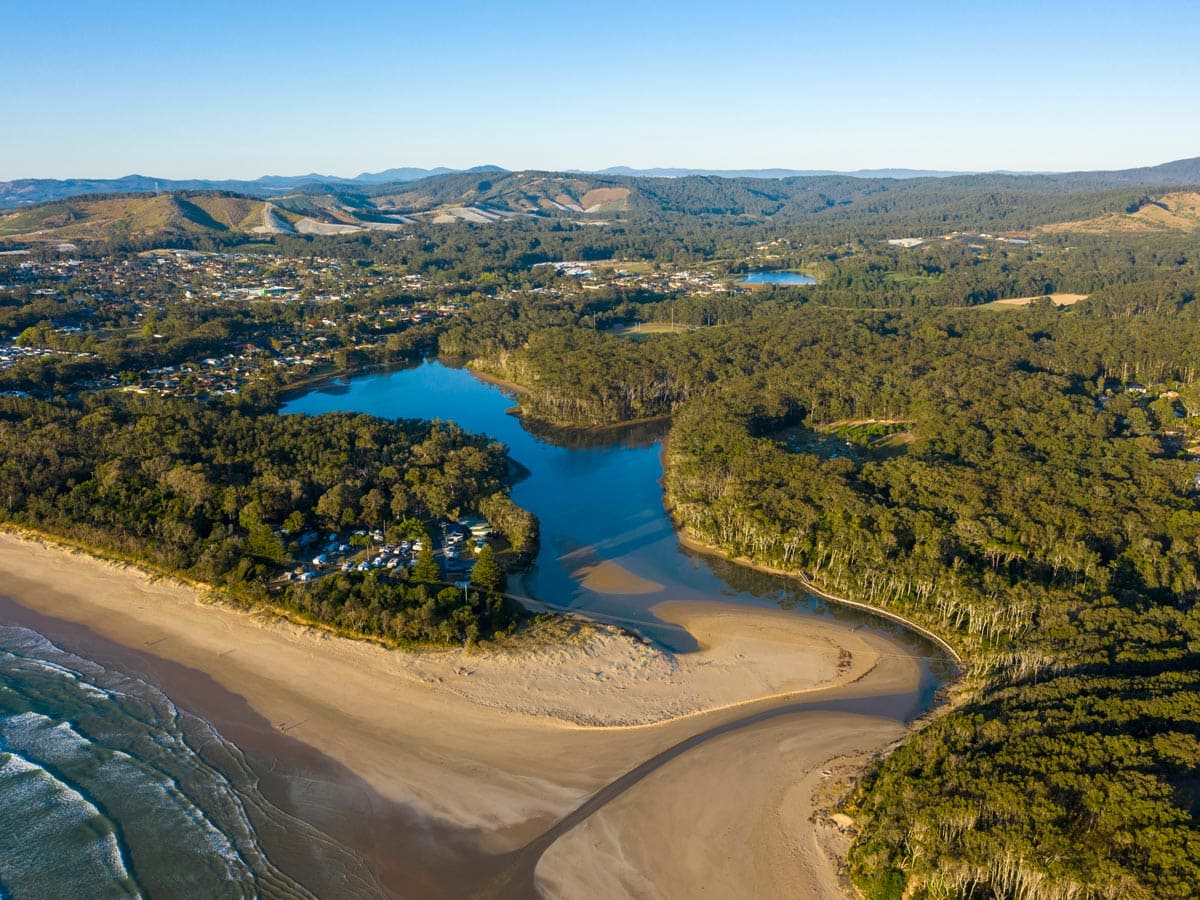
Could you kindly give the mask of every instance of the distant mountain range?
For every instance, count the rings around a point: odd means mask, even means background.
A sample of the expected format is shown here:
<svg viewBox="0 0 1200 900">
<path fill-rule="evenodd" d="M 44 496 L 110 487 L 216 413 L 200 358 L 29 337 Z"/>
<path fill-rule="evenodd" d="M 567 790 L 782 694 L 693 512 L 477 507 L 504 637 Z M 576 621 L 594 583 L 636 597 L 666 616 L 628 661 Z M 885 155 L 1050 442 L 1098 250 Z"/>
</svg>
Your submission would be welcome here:
<svg viewBox="0 0 1200 900">
<path fill-rule="evenodd" d="M 313 185 L 330 185 L 346 187 L 387 183 L 401 183 L 442 175 L 462 172 L 479 173 L 505 171 L 495 166 L 481 166 L 466 170 L 443 168 L 395 168 L 376 173 L 363 173 L 353 178 L 345 178 L 314 173 L 294 176 L 265 176 L 252 180 L 220 179 L 168 179 L 136 174 L 114 179 L 22 179 L 0 183 L 0 208 L 10 208 L 47 202 L 77 196 L 122 193 L 161 193 L 179 191 L 226 191 L 263 198 L 284 194 Z"/>
<path fill-rule="evenodd" d="M 961 175 L 979 174 L 972 171 L 951 171 L 898 168 L 880 169 L 864 169 L 849 171 L 827 170 L 800 170 L 779 168 L 730 170 L 679 168 L 648 168 L 642 169 L 623 166 L 616 166 L 596 171 L 568 170 L 573 173 L 623 176 L 630 177 L 673 177 L 704 176 L 728 178 L 755 178 L 778 179 L 801 177 L 847 176 L 851 177 L 904 179 L 927 177 L 947 177 Z"/>
<path fill-rule="evenodd" d="M 385 185 L 401 185 L 444 176 L 499 174 L 513 174 L 498 166 L 487 165 L 466 169 L 400 167 L 346 178 L 315 173 L 293 176 L 264 176 L 253 180 L 207 179 L 165 179 L 137 174 L 115 179 L 23 179 L 0 183 L 0 209 L 32 205 L 77 196 L 122 193 L 162 193 L 180 191 L 227 191 L 262 199 L 323 187 L 344 191 L 368 190 Z M 897 168 L 847 171 L 775 169 L 717 170 L 681 168 L 656 168 L 642 169 L 620 166 L 592 172 L 569 170 L 568 175 L 632 178 L 671 178 L 702 177 L 733 179 L 787 180 L 798 178 L 841 178 L 901 180 L 1011 177 L 1022 180 L 1021 188 L 1037 189 L 1034 182 L 1078 189 L 1101 189 L 1140 185 L 1151 187 L 1200 183 L 1200 157 L 1149 167 L 1110 171 L 1049 173 L 990 172 L 985 173 Z"/>
<path fill-rule="evenodd" d="M 418 223 L 486 225 L 520 217 L 554 218 L 595 224 L 616 217 L 662 220 L 683 217 L 732 217 L 753 221 L 825 223 L 866 216 L 883 235 L 972 229 L 1022 231 L 1058 223 L 1095 230 L 1195 227 L 1192 197 L 1200 180 L 1200 158 L 1132 170 L 1025 175 L 996 173 L 888 177 L 860 172 L 823 175 L 736 174 L 645 174 L 512 172 L 493 166 L 431 175 L 420 169 L 395 169 L 346 180 L 315 175 L 238 181 L 164 181 L 138 176 L 108 181 L 29 181 L 0 185 L 0 196 L 19 198 L 0 214 L 0 236 L 22 241 L 141 240 L 163 235 L 276 234 L 329 235 L 404 230 Z"/>
</svg>

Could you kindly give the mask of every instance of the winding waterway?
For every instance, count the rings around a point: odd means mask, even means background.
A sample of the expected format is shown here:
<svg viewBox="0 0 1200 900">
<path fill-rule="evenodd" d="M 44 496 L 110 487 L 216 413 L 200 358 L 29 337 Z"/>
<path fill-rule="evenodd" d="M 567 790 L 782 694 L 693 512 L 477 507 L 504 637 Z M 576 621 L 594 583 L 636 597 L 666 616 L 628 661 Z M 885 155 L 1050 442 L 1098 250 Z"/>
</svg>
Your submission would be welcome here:
<svg viewBox="0 0 1200 900">
<path fill-rule="evenodd" d="M 101 642 L 63 624 L 25 612 L 26 627 L 0 627 L 0 831 L 0 896 L 306 896 L 306 886 L 319 895 L 372 896 L 384 892 L 358 853 L 323 833 L 325 819 L 338 826 L 337 804 L 314 786 L 345 784 L 325 760 L 306 770 L 302 802 L 293 797 L 286 769 L 275 775 L 273 758 L 255 758 L 168 698 L 148 674 L 171 666 L 134 652 L 131 670 Z M 539 517 L 542 541 L 534 567 L 522 578 L 521 591 L 542 602 L 622 624 L 680 653 L 697 648 L 690 634 L 654 616 L 654 606 L 670 599 L 788 608 L 798 616 L 831 617 L 851 627 L 887 632 L 901 647 L 891 666 L 918 659 L 922 673 L 915 689 L 877 690 L 864 679 L 850 696 L 769 697 L 696 720 L 697 728 L 609 782 L 521 847 L 500 857 L 468 848 L 466 838 L 448 837 L 460 859 L 450 868 L 425 858 L 418 841 L 403 858 L 411 873 L 421 871 L 442 895 L 535 896 L 535 867 L 551 844 L 672 761 L 725 734 L 779 719 L 830 710 L 907 722 L 927 709 L 951 669 L 940 650 L 902 625 L 813 597 L 790 579 L 758 572 L 682 546 L 662 501 L 662 423 L 602 432 L 535 434 L 511 413 L 514 397 L 461 369 L 430 361 L 416 368 L 323 385 L 289 401 L 282 410 L 299 415 L 348 410 L 390 417 L 441 418 L 502 441 L 526 473 L 512 488 L 513 500 Z M 428 824 L 415 825 L 402 816 L 389 823 L 397 835 L 434 840 Z M 250 737 L 259 726 L 248 709 L 232 717 Z M 27 626 L 58 634 L 79 652 L 68 652 Z M 228 711 L 245 701 L 222 694 L 215 701 Z M 0 618 L 22 618 L 0 600 Z M 184 669 L 179 683 L 196 684 L 197 674 Z"/>
<path fill-rule="evenodd" d="M 710 555 L 697 553 L 682 545 L 665 506 L 661 484 L 664 422 L 602 432 L 534 434 L 511 411 L 516 400 L 498 386 L 477 379 L 468 371 L 432 360 L 414 368 L 329 383 L 286 402 L 282 412 L 313 414 L 346 410 L 382 416 L 448 420 L 506 443 L 510 456 L 530 473 L 511 488 L 513 500 L 539 517 L 542 544 L 534 566 L 523 578 L 524 593 L 552 606 L 577 610 L 593 618 L 622 624 L 680 653 L 697 649 L 689 633 L 657 618 L 651 608 L 667 600 L 712 601 L 792 609 L 799 615 L 831 617 L 857 627 L 866 626 L 900 637 L 916 656 L 927 657 L 922 685 L 907 714 L 923 712 L 947 672 L 942 652 L 901 625 L 815 597 L 787 578 L 754 571 Z"/>
</svg>

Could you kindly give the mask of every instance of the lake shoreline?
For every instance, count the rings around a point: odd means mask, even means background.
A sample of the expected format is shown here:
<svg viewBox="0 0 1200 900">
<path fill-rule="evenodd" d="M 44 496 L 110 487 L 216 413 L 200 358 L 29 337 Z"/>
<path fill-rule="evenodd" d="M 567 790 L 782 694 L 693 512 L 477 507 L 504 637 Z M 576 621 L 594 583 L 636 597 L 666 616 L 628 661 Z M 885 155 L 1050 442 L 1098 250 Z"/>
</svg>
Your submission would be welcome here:
<svg viewBox="0 0 1200 900">
<path fill-rule="evenodd" d="M 450 368 L 461 368 L 479 381 L 515 395 L 518 403 L 509 409 L 510 414 L 531 427 L 531 431 L 570 443 L 574 437 L 601 436 L 639 427 L 670 422 L 671 413 L 595 425 L 579 425 L 528 415 L 519 404 L 519 397 L 530 394 L 531 389 L 527 386 L 474 367 L 460 357 L 444 358 L 434 354 L 423 358 L 396 363 L 360 367 L 354 370 L 337 370 L 310 377 L 281 389 L 276 406 L 277 413 L 286 404 L 329 385 L 346 384 L 353 379 L 373 375 L 388 375 L 416 369 L 427 363 L 434 362 Z"/>
<path fill-rule="evenodd" d="M 493 385 L 502 389 L 520 396 L 530 393 L 530 389 L 526 386 L 514 381 L 508 380 L 492 374 L 471 365 L 469 361 L 462 366 L 467 371 L 482 382 Z M 441 361 L 445 364 L 447 362 L 435 356 L 431 358 Z"/>
<path fill-rule="evenodd" d="M 743 288 L 758 289 L 772 287 L 793 287 L 813 285 L 818 281 L 812 276 L 800 271 L 781 269 L 760 269 L 742 273 L 738 277 L 742 279 L 733 283 L 738 287 Z"/>
<path fill-rule="evenodd" d="M 685 527 L 676 522 L 676 533 L 681 545 L 700 554 L 721 558 L 741 567 L 794 580 L 813 595 L 836 604 L 877 615 L 909 629 L 937 645 L 961 671 L 966 664 L 960 654 L 947 640 L 928 628 L 897 613 L 865 603 L 836 595 L 817 585 L 797 570 L 788 570 L 763 564 L 742 556 L 731 556 L 719 546 L 706 543 L 688 534 Z"/>
<path fill-rule="evenodd" d="M 508 411 L 539 437 L 544 436 L 553 442 L 557 439 L 570 444 L 575 437 L 602 436 L 643 426 L 669 422 L 671 414 L 642 417 L 610 423 L 593 425 L 582 425 L 566 423 L 531 415 L 525 412 L 519 403 Z M 522 396 L 530 394 L 531 389 L 517 382 L 501 378 L 467 364 L 464 369 L 482 382 Z M 437 361 L 445 362 L 435 357 Z"/>
<path fill-rule="evenodd" d="M 714 544 L 707 543 L 688 533 L 687 528 L 676 517 L 668 505 L 667 512 L 680 545 L 701 555 L 719 558 L 746 569 L 794 580 L 812 595 L 844 607 L 863 611 L 879 616 L 909 629 L 935 644 L 946 653 L 962 675 L 967 665 L 958 651 L 944 638 L 925 626 L 891 611 L 831 593 L 813 582 L 797 570 L 788 570 L 763 564 L 743 556 L 731 556 L 728 551 Z M 668 463 L 668 435 L 662 441 L 660 456 L 665 482 Z"/>
</svg>

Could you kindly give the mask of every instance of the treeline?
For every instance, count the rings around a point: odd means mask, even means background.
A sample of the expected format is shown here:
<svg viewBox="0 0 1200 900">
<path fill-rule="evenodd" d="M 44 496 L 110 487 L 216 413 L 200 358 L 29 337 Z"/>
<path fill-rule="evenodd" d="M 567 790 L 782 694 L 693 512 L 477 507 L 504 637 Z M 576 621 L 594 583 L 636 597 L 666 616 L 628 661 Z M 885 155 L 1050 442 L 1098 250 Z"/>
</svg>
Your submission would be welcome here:
<svg viewBox="0 0 1200 900">
<path fill-rule="evenodd" d="M 326 624 L 352 635 L 374 637 L 401 644 L 468 644 L 512 631 L 524 615 L 513 601 L 491 591 L 471 590 L 465 593 L 458 587 L 424 583 L 415 575 L 411 580 L 419 583 L 400 583 L 372 571 L 365 573 L 339 573 L 305 585 L 288 584 L 280 600 L 280 604 L 308 619 Z"/>
<path fill-rule="evenodd" d="M 1050 371 L 1099 377 L 1161 378 L 1168 361 L 1196 355 L 1184 339 L 1170 340 L 1174 313 L 1188 320 L 1200 285 L 1200 265 L 1189 237 L 1176 235 L 1129 235 L 1112 239 L 1082 235 L 1070 239 L 1039 239 L 1038 246 L 994 245 L 982 256 L 960 241 L 938 242 L 911 250 L 864 241 L 826 253 L 824 246 L 782 246 L 774 252 L 790 263 L 818 275 L 817 285 L 736 292 L 683 291 L 660 294 L 615 285 L 549 296 L 535 291 L 503 297 L 474 296 L 468 313 L 447 326 L 438 337 L 439 353 L 470 359 L 478 369 L 522 383 L 530 391 L 521 401 L 526 414 L 564 425 L 591 425 L 669 414 L 722 378 L 759 372 L 780 363 L 793 346 L 832 342 L 821 351 L 838 362 L 862 358 L 856 343 L 860 332 L 892 328 L 889 310 L 913 310 L 923 330 L 949 336 L 961 327 L 950 311 L 1006 298 L 1061 292 L 1088 294 L 1088 299 L 1056 327 L 1055 356 L 1068 352 L 1071 358 L 1047 362 Z M 859 398 L 845 395 L 846 379 L 834 378 L 828 390 L 808 379 L 811 409 L 817 417 L 855 416 Z M 874 384 L 861 388 L 862 398 L 893 397 L 892 382 L 906 382 L 913 367 L 901 359 L 893 370 L 878 372 Z M 642 320 L 692 328 L 683 334 L 617 337 L 609 332 Z M 880 317 L 839 317 L 838 309 L 879 311 Z M 1192 381 L 1190 366 L 1177 377 Z M 1109 321 L 1133 318 L 1120 326 Z M 970 326 L 978 333 L 983 320 Z"/>
<path fill-rule="evenodd" d="M 673 413 L 665 480 L 668 503 L 683 529 L 726 552 L 802 574 L 836 590 L 915 619 L 953 640 L 971 661 L 971 697 L 887 760 L 852 802 L 861 831 L 850 862 L 868 896 L 1186 897 L 1199 877 L 1200 804 L 1192 774 L 1200 753 L 1200 705 L 1192 673 L 1200 663 L 1200 526 L 1195 465 L 1182 454 L 1181 437 L 1200 408 L 1200 310 L 1185 289 L 1154 302 L 1155 284 L 1133 280 L 1068 310 L 1038 304 L 1024 309 L 853 310 L 800 302 L 779 291 L 758 295 L 726 325 L 635 340 L 581 327 L 578 310 L 527 308 L 512 305 L 486 325 L 487 365 L 530 388 L 521 404 L 531 416 L 585 424 Z M 865 445 L 834 452 L 789 452 L 788 435 L 861 432 Z M 868 441 L 871 420 L 887 421 L 882 448 Z M 458 340 L 470 343 L 470 319 Z M 1168 266 L 1174 250 L 1158 248 Z"/>
<path fill-rule="evenodd" d="M 862 831 L 850 855 L 855 882 L 868 897 L 1065 898 L 1089 897 L 1140 900 L 1194 897 L 1200 876 L 1196 771 L 1200 764 L 1200 661 L 1200 618 L 1193 607 L 1136 596 L 1132 590 L 1120 599 L 1101 597 L 1076 612 L 1078 622 L 1038 645 L 1057 648 L 1058 661 L 1051 672 L 1014 678 L 983 693 L 978 700 L 917 732 L 862 784 L 850 809 L 857 817 Z"/>
<path fill-rule="evenodd" d="M 1080 234 L 1072 235 L 1040 235 L 1035 244 L 1019 245 L 968 239 L 936 240 L 915 248 L 898 248 L 876 242 L 854 245 L 852 252 L 796 254 L 795 264 L 817 275 L 819 284 L 803 288 L 800 294 L 809 302 L 838 306 L 927 308 L 933 306 L 971 306 L 1008 298 L 1036 296 L 1062 292 L 1101 297 L 1115 308 L 1127 308 L 1136 303 L 1133 311 L 1167 310 L 1192 299 L 1200 283 L 1200 259 L 1196 255 L 1194 237 L 1184 234 L 1106 236 Z"/>
<path fill-rule="evenodd" d="M 962 224 L 1002 223 L 1009 228 L 1025 228 L 1046 222 L 1085 218 L 1132 207 L 1144 196 L 1147 184 L 1195 184 L 1194 166 L 1175 171 L 1170 178 L 1143 179 L 1141 183 L 1120 178 L 1053 176 L 1015 176 L 992 174 L 896 179 L 839 175 L 766 178 L 695 175 L 680 177 L 632 177 L 551 173 L 467 173 L 448 175 L 407 184 L 372 186 L 363 193 L 383 197 L 398 209 L 411 212 L 430 209 L 440 204 L 477 204 L 523 211 L 526 204 L 539 208 L 554 221 L 574 221 L 580 214 L 569 210 L 554 211 L 541 201 L 564 193 L 581 195 L 593 188 L 626 189 L 629 196 L 626 213 L 606 213 L 625 223 L 651 219 L 682 223 L 709 220 L 770 220 L 791 225 L 815 223 L 827 227 L 850 227 L 859 232 L 899 226 L 932 230 Z M 363 198 L 347 197 L 349 203 L 361 207 Z"/>
<path fill-rule="evenodd" d="M 427 521 L 485 509 L 502 519 L 497 525 L 527 555 L 537 524 L 508 500 L 505 487 L 508 465 L 503 446 L 444 423 L 388 421 L 364 415 L 327 414 L 320 416 L 245 415 L 218 406 L 149 397 L 99 395 L 73 403 L 0 397 L 0 513 L 5 521 L 53 533 L 83 545 L 218 586 L 245 601 L 288 606 L 322 623 L 395 640 L 447 642 L 484 637 L 514 626 L 520 611 L 491 597 L 385 579 L 371 573 L 349 573 L 270 595 L 267 582 L 312 552 L 299 538 L 366 528 L 384 529 L 409 520 Z"/>
<path fill-rule="evenodd" d="M 1200 659 L 1200 524 L 1194 464 L 1183 460 L 1162 432 L 1184 424 L 1178 400 L 1147 401 L 1123 392 L 1119 372 L 1139 370 L 1171 382 L 1192 373 L 1200 328 L 1194 315 L 1112 320 L 1037 309 L 1020 312 L 842 318 L 842 337 L 809 342 L 783 328 L 758 335 L 762 345 L 786 348 L 789 360 L 727 382 L 681 409 L 671 433 L 665 482 L 669 506 L 687 532 L 726 551 L 799 573 L 866 602 L 900 612 L 954 638 L 972 662 L 975 690 L 969 702 L 936 720 L 885 762 L 852 802 L 861 832 L 850 858 L 856 881 L 871 897 L 1189 897 L 1200 880 L 1200 800 L 1193 773 L 1200 758 L 1200 702 L 1195 675 Z M 900 452 L 790 453 L 775 434 L 844 418 L 904 420 L 912 439 Z"/>
<path fill-rule="evenodd" d="M 1154 430 L 1175 424 L 1173 405 L 1160 412 L 1131 405 L 1127 396 L 1100 405 L 1097 382 L 1108 382 L 1092 360 L 1082 372 L 1053 371 L 1062 361 L 1047 336 L 1034 341 L 1024 327 L 1037 313 L 1029 312 L 1024 322 L 976 313 L 977 330 L 961 315 L 949 334 L 921 316 L 842 321 L 839 352 L 824 342 L 801 343 L 783 327 L 762 337 L 791 348 L 791 359 L 751 375 L 725 375 L 720 388 L 682 408 L 671 434 L 667 494 L 683 523 L 706 540 L 766 561 L 810 572 L 873 603 L 912 602 L 938 604 L 941 626 L 993 638 L 1024 627 L 1039 595 L 978 609 L 973 599 L 995 597 L 1014 584 L 1061 589 L 1100 577 L 1122 557 L 1154 586 L 1186 593 L 1197 589 L 1196 559 L 1171 547 L 1190 548 L 1190 533 L 1167 530 L 1167 521 L 1182 522 L 1147 502 L 1147 496 L 1182 513 L 1193 508 L 1191 466 L 1166 449 Z M 790 424 L 873 418 L 906 421 L 914 438 L 902 454 L 828 457 L 787 451 L 773 434 Z M 1119 535 L 1095 531 L 1119 520 L 1124 526 Z M 1187 368 L 1180 359 L 1168 374 L 1179 376 Z"/>
<path fill-rule="evenodd" d="M 529 390 L 520 401 L 525 414 L 564 425 L 597 425 L 675 413 L 689 400 L 705 395 L 726 380 L 759 375 L 769 383 L 784 382 L 814 421 L 869 417 L 895 418 L 909 413 L 916 378 L 938 391 L 954 389 L 941 381 L 955 378 L 946 348 L 972 346 L 977 366 L 1005 365 L 1003 342 L 1035 361 L 1029 365 L 1094 387 L 1099 380 L 1192 382 L 1200 375 L 1200 319 L 1193 301 L 1177 300 L 1155 315 L 1132 315 L 1123 307 L 1110 314 L 1110 303 L 1099 298 L 1067 312 L 1048 307 L 1008 310 L 853 311 L 807 306 L 767 295 L 725 325 L 637 340 L 571 324 L 577 314 L 566 309 L 546 314 L 514 304 L 485 307 L 499 316 L 472 315 L 443 334 L 439 346 L 448 355 L 469 355 L 479 369 L 519 382 Z M 898 334 L 910 342 L 911 354 L 878 355 L 880 342 Z M 983 368 L 974 375 L 986 381 L 990 374 Z"/>
</svg>

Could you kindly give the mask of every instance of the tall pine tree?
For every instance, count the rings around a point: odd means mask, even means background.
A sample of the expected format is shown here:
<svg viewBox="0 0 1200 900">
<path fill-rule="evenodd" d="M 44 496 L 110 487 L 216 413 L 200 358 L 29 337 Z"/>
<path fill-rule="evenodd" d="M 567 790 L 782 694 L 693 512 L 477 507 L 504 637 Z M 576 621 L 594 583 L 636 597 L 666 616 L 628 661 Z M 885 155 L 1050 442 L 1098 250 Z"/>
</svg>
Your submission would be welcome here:
<svg viewBox="0 0 1200 900">
<path fill-rule="evenodd" d="M 489 591 L 494 591 L 503 588 L 504 576 L 495 558 L 494 552 L 490 544 L 484 544 L 479 553 L 471 575 L 471 582 Z"/>
<path fill-rule="evenodd" d="M 426 537 L 422 542 L 422 547 L 418 554 L 416 564 L 413 573 L 413 580 L 420 583 L 435 583 L 441 581 L 441 573 L 434 556 L 430 540 Z"/>
</svg>

